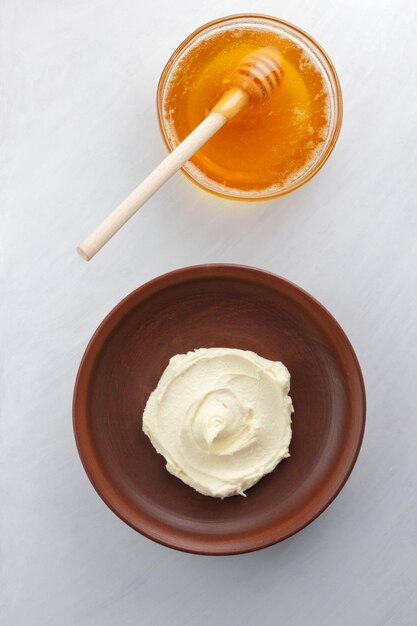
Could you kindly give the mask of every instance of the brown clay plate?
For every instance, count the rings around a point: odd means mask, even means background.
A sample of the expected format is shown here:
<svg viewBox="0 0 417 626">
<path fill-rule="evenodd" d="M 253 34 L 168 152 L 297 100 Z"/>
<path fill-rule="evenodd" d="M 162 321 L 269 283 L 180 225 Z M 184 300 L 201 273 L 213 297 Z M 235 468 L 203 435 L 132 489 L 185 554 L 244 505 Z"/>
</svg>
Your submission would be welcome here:
<svg viewBox="0 0 417 626">
<path fill-rule="evenodd" d="M 106 504 L 125 522 L 144 535 L 162 544 L 185 551 L 204 554 L 234 554 L 257 550 L 287 538 L 309 524 L 330 504 L 347 480 L 359 452 L 365 425 L 365 392 L 360 368 L 352 347 L 342 329 L 325 308 L 303 290 L 278 276 L 252 268 L 230 265 L 203 265 L 178 270 L 162 276 L 135 290 L 110 312 L 91 339 L 81 363 L 75 387 L 73 411 L 75 435 L 80 456 L 90 480 Z M 247 497 L 235 496 L 222 500 L 201 495 L 166 471 L 163 457 L 157 454 L 141 429 L 141 418 L 148 396 L 155 387 L 171 356 L 201 347 L 229 347 L 255 351 L 268 359 L 284 361 L 291 374 L 291 394 L 295 407 L 291 456 L 247 492 Z"/>
</svg>

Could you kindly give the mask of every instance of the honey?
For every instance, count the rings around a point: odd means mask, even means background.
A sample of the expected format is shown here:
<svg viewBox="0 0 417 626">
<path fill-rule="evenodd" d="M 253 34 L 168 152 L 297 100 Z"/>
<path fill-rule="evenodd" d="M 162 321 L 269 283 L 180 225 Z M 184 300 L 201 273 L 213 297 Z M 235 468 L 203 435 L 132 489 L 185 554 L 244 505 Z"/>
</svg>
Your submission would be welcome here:
<svg viewBox="0 0 417 626">
<path fill-rule="evenodd" d="M 249 198 L 278 195 L 301 183 L 326 150 L 332 135 L 331 109 L 332 95 L 328 77 L 319 60 L 312 52 L 310 47 L 286 31 L 261 19 L 242 23 L 232 19 L 214 28 L 210 28 L 191 41 L 182 51 L 166 78 L 162 95 L 162 124 L 166 139 L 172 149 L 185 138 L 208 114 L 224 90 L 228 78 L 246 55 L 266 46 L 275 46 L 282 54 L 282 82 L 263 102 L 253 104 L 226 125 L 198 151 L 185 169 L 198 182 L 221 194 Z"/>
</svg>

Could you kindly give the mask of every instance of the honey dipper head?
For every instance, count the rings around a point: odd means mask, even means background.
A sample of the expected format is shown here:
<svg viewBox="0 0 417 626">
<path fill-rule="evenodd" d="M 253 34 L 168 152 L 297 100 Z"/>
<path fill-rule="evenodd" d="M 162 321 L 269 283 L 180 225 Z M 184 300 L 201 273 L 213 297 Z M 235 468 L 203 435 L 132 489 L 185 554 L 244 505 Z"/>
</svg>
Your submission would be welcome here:
<svg viewBox="0 0 417 626">
<path fill-rule="evenodd" d="M 228 86 L 241 88 L 248 94 L 251 102 L 260 101 L 268 97 L 279 84 L 282 77 L 282 64 L 280 52 L 274 46 L 268 46 L 257 50 L 243 58 L 239 65 L 227 81 Z"/>
</svg>

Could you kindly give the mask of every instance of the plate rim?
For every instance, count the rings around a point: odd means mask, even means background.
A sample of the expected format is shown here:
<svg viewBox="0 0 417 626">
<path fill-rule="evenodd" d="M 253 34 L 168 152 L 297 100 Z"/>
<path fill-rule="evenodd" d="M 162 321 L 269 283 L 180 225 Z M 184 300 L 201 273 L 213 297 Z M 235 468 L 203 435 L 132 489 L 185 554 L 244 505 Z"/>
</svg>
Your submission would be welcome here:
<svg viewBox="0 0 417 626">
<path fill-rule="evenodd" d="M 304 529 L 322 514 L 340 493 L 352 472 L 355 465 L 363 442 L 366 420 L 366 391 L 362 371 L 354 349 L 344 330 L 336 319 L 321 302 L 304 289 L 295 283 L 270 271 L 242 264 L 226 263 L 206 263 L 182 267 L 162 274 L 144 283 L 125 296 L 107 313 L 90 338 L 85 349 L 78 368 L 74 386 L 72 405 L 72 415 L 73 429 L 77 450 L 84 469 L 91 484 L 99 496 L 112 512 L 135 531 L 161 545 L 183 552 L 200 555 L 215 556 L 245 554 L 269 547 L 290 537 Z M 88 361 L 94 362 L 96 357 L 93 353 L 104 345 L 108 337 L 105 332 L 107 325 L 141 294 L 150 297 L 161 288 L 171 287 L 171 281 L 181 282 L 181 278 L 196 274 L 207 275 L 207 279 L 214 278 L 213 273 L 218 273 L 219 278 L 229 271 L 234 271 L 247 278 L 251 275 L 257 277 L 261 277 L 269 283 L 277 282 L 283 284 L 306 299 L 326 317 L 332 327 L 332 335 L 335 330 L 343 340 L 353 362 L 360 391 L 360 412 L 357 418 L 360 426 L 349 464 L 337 482 L 336 487 L 314 513 L 286 532 L 277 534 L 274 538 L 259 542 L 248 539 L 239 541 L 239 545 L 228 546 L 234 541 L 230 539 L 221 546 L 218 541 L 213 548 L 201 548 L 193 547 L 192 541 L 185 541 L 183 545 L 176 541 L 174 535 L 165 537 L 148 532 L 129 518 L 126 513 L 117 508 L 118 493 L 103 476 L 96 476 L 101 467 L 94 455 L 93 447 L 86 436 L 88 418 L 78 406 L 83 399 L 81 388 L 84 383 L 84 376 L 88 374 L 87 368 L 93 369 Z M 121 497 L 118 502 L 123 506 Z"/>
</svg>

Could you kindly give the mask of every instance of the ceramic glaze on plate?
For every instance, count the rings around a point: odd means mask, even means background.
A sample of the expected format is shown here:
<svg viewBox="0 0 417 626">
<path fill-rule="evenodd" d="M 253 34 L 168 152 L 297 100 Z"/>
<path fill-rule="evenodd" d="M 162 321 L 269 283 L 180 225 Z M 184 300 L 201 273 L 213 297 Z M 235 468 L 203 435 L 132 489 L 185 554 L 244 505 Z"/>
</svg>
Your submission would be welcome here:
<svg viewBox="0 0 417 626">
<path fill-rule="evenodd" d="M 359 452 L 365 424 L 365 392 L 360 368 L 352 347 L 342 329 L 324 307 L 299 287 L 270 273 L 246 267 L 229 265 L 205 265 L 178 270 L 155 279 L 130 294 L 110 312 L 91 339 L 81 363 L 75 387 L 73 412 L 76 441 L 85 470 L 98 493 L 112 510 L 130 526 L 153 540 L 176 549 L 203 554 L 235 554 L 263 548 L 296 533 L 317 517 L 331 502 L 347 480 Z M 139 418 L 151 393 L 172 356 L 202 347 L 221 346 L 253 351 L 268 359 L 285 363 L 291 373 L 291 393 L 296 411 L 293 417 L 293 434 L 290 457 L 249 491 L 247 497 L 235 496 L 221 500 L 199 494 L 166 471 L 163 457 L 157 454 L 140 427 Z"/>
</svg>

